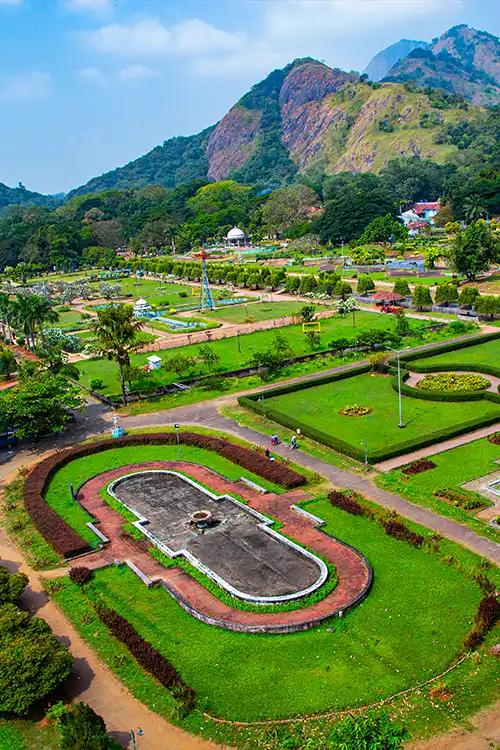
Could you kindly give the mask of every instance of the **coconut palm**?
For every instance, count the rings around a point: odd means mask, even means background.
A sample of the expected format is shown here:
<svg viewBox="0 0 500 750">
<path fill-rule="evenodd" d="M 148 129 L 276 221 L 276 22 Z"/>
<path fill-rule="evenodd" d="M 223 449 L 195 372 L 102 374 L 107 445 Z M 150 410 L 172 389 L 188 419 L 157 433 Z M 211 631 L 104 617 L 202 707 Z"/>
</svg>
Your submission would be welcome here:
<svg viewBox="0 0 500 750">
<path fill-rule="evenodd" d="M 28 345 L 30 349 L 34 349 L 36 341 L 36 335 L 38 331 L 43 331 L 44 324 L 57 322 L 59 315 L 52 307 L 51 301 L 46 297 L 34 294 L 17 294 L 13 304 L 14 318 L 18 327 L 23 331 Z"/>
<path fill-rule="evenodd" d="M 468 223 L 472 223 L 481 218 L 485 216 L 487 213 L 486 209 L 482 205 L 480 199 L 478 195 L 473 194 L 468 196 L 464 202 L 464 214 L 466 219 Z"/>
<path fill-rule="evenodd" d="M 130 365 L 130 354 L 136 351 L 141 346 L 136 336 L 142 326 L 141 321 L 134 319 L 133 309 L 130 305 L 116 304 L 97 311 L 97 319 L 92 326 L 95 339 L 95 350 L 99 355 L 116 362 L 118 366 L 122 395 L 124 403 L 128 403 L 125 381 L 125 371 Z"/>
<path fill-rule="evenodd" d="M 4 292 L 0 292 L 0 324 L 3 337 L 9 341 L 12 341 L 12 336 L 10 324 L 14 317 L 14 308 L 13 303 L 8 294 Z"/>
</svg>

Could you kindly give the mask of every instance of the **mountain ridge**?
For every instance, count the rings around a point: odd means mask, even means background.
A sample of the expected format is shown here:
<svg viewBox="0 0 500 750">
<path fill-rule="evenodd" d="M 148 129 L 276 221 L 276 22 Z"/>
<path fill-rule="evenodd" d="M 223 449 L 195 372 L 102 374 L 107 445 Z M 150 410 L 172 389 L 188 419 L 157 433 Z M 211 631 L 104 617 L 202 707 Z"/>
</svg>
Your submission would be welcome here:
<svg viewBox="0 0 500 750">
<path fill-rule="evenodd" d="M 397 42 L 385 48 L 379 52 L 373 57 L 365 68 L 363 73 L 367 74 L 370 80 L 377 82 L 381 80 L 388 74 L 392 67 L 416 48 L 427 48 L 431 45 L 425 41 L 402 39 Z"/>
</svg>

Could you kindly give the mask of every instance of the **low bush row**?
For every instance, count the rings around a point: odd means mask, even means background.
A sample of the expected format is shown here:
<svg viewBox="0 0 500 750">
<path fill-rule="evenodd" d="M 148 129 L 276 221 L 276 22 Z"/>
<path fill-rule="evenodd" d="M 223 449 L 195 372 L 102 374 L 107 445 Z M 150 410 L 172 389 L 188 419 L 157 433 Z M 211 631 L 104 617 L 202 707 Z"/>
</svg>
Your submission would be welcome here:
<svg viewBox="0 0 500 750">
<path fill-rule="evenodd" d="M 482 507 L 485 503 L 478 497 L 475 494 L 463 489 L 451 487 L 443 487 L 434 491 L 435 496 L 441 499 L 447 500 L 455 506 L 467 510 L 471 510 Z"/>
<path fill-rule="evenodd" d="M 79 585 L 83 585 L 87 583 L 92 579 L 93 575 L 93 571 L 87 567 L 81 566 L 76 566 L 70 570 L 69 576 L 71 580 L 75 583 Z"/>
<path fill-rule="evenodd" d="M 155 433 L 140 435 L 130 435 L 118 439 L 101 441 L 67 448 L 46 458 L 34 467 L 28 476 L 24 488 L 24 498 L 27 511 L 40 532 L 56 551 L 65 557 L 75 556 L 89 550 L 88 544 L 61 518 L 46 504 L 43 494 L 52 476 L 60 469 L 73 460 L 122 446 L 157 445 L 169 445 L 177 443 L 177 435 L 173 433 Z M 261 452 L 230 442 L 218 437 L 191 432 L 180 432 L 178 436 L 181 443 L 212 451 L 259 476 L 287 489 L 295 488 L 305 483 L 305 477 L 278 460 L 271 462 Z"/>
<path fill-rule="evenodd" d="M 486 596 L 480 601 L 475 620 L 475 625 L 464 641 L 464 647 L 468 650 L 475 650 L 483 641 L 488 632 L 493 628 L 500 615 L 500 606 L 497 597 L 493 594 Z"/>
<path fill-rule="evenodd" d="M 193 688 L 186 684 L 173 665 L 161 654 L 139 635 L 133 626 L 123 617 L 114 610 L 98 607 L 97 613 L 102 622 L 109 628 L 113 636 L 123 643 L 142 667 L 151 674 L 165 687 L 171 691 L 175 698 L 181 702 L 186 713 L 193 708 L 196 698 L 196 694 Z"/>
<path fill-rule="evenodd" d="M 383 528 L 387 534 L 397 539 L 408 543 L 417 548 L 421 547 L 424 541 L 424 536 L 410 530 L 400 521 L 391 519 L 382 523 Z"/>
<path fill-rule="evenodd" d="M 495 432 L 495 433 L 491 435 L 487 438 L 489 442 L 495 445 L 500 445 L 500 432 Z"/>
<path fill-rule="evenodd" d="M 360 516 L 366 516 L 370 515 L 369 510 L 364 506 L 350 493 L 345 493 L 335 490 L 328 493 L 328 498 L 331 504 L 353 515 Z"/>
<path fill-rule="evenodd" d="M 432 460 L 426 459 L 420 459 L 413 462 L 405 466 L 401 469 L 402 473 L 408 476 L 415 475 L 429 470 L 435 468 L 436 464 Z"/>
</svg>

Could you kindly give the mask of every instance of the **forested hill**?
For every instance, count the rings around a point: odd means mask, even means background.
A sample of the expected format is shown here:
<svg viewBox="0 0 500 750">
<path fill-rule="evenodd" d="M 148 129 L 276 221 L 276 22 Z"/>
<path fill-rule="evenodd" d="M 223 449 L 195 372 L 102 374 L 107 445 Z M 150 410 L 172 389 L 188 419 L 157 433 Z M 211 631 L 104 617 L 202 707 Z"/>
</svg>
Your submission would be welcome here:
<svg viewBox="0 0 500 750">
<path fill-rule="evenodd" d="M 9 187 L 3 183 L 0 183 L 0 214 L 7 206 L 14 205 L 37 205 L 51 207 L 51 208 L 61 204 L 62 198 L 58 196 L 45 195 L 27 190 L 22 184 L 16 188 Z"/>
<path fill-rule="evenodd" d="M 274 71 L 242 97 L 216 125 L 194 136 L 172 139 L 123 167 L 95 178 L 69 195 L 74 195 L 114 188 L 134 187 L 152 183 L 172 187 L 196 178 L 223 179 L 229 177 L 244 183 L 262 184 L 271 187 L 293 181 L 298 173 L 314 174 L 332 174 L 344 171 L 359 172 L 377 172 L 393 158 L 415 156 L 441 163 L 452 161 L 458 149 L 443 134 L 451 124 L 478 120 L 480 110 L 457 97 L 431 91 L 417 91 L 414 86 L 400 83 L 372 83 L 362 80 L 358 75 L 331 68 L 320 62 L 307 58 L 295 61 L 282 69 Z"/>
</svg>

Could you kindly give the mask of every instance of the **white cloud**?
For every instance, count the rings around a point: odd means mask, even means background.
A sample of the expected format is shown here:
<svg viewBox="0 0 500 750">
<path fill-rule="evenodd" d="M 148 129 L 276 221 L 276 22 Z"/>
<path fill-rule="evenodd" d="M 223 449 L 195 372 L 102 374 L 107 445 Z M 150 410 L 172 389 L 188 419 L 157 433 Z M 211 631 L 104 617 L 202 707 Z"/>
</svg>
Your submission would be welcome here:
<svg viewBox="0 0 500 750">
<path fill-rule="evenodd" d="M 156 77 L 158 73 L 147 66 L 140 64 L 131 64 L 121 69 L 118 74 L 120 79 L 124 81 L 136 81 Z"/>
<path fill-rule="evenodd" d="M 104 83 L 105 77 L 101 70 L 96 67 L 86 67 L 76 71 L 77 77 L 81 80 L 87 83 L 95 84 L 100 85 Z"/>
<path fill-rule="evenodd" d="M 71 10 L 78 11 L 88 11 L 98 13 L 105 13 L 111 10 L 112 5 L 110 0 L 64 0 L 65 6 Z"/>
<path fill-rule="evenodd" d="M 49 74 L 38 71 L 31 71 L 29 72 L 16 74 L 4 81 L 0 86 L 0 99 L 6 101 L 38 100 L 46 98 L 52 92 L 52 79 Z"/>
<path fill-rule="evenodd" d="M 191 19 L 169 27 L 157 19 L 153 18 L 125 24 L 109 24 L 87 34 L 86 37 L 91 46 L 100 51 L 131 58 L 143 58 L 167 56 L 196 56 L 234 50 L 245 41 L 245 35 L 238 33 L 231 33 L 215 27 L 199 19 Z"/>
</svg>

